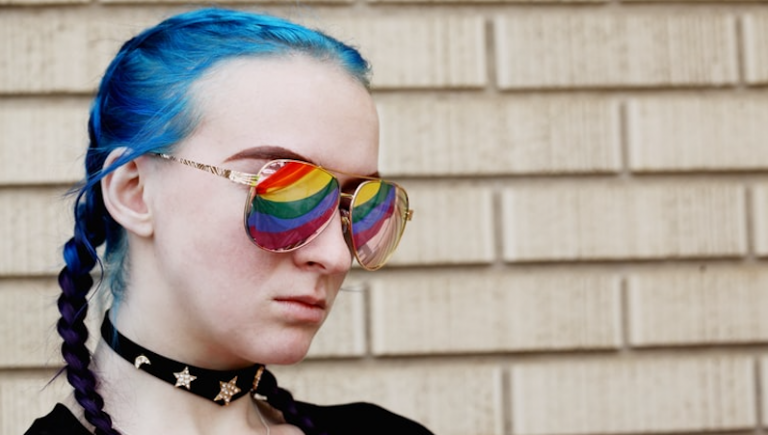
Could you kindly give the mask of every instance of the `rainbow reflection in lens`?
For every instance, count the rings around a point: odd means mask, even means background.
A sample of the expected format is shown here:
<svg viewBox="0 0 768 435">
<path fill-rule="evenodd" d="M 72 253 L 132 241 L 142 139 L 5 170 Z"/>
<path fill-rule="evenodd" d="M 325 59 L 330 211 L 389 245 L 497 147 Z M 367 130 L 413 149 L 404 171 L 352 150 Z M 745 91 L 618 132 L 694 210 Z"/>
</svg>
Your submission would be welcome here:
<svg viewBox="0 0 768 435">
<path fill-rule="evenodd" d="M 376 269 L 382 266 L 389 258 L 396 248 L 405 226 L 408 201 L 405 191 L 394 184 L 383 181 L 367 181 L 358 188 L 352 203 L 350 214 L 353 249 L 354 249 L 358 260 L 365 268 Z"/>
<path fill-rule="evenodd" d="M 275 252 L 285 252 L 300 248 L 311 241 L 326 228 L 339 211 L 341 196 L 350 197 L 347 242 L 358 261 L 365 269 L 375 270 L 384 265 L 397 247 L 410 214 L 407 193 L 396 184 L 376 179 L 366 179 L 358 187 L 353 195 L 341 194 L 338 180 L 330 171 L 305 162 L 290 160 L 274 160 L 265 165 L 259 173 L 256 185 L 251 187 L 245 214 L 246 230 L 255 244 L 264 249 Z"/>
<path fill-rule="evenodd" d="M 291 161 L 275 161 L 262 170 L 262 179 L 252 190 L 249 210 L 246 217 L 246 222 L 249 233 L 255 242 L 264 249 L 276 251 L 289 250 L 306 242 L 324 229 L 337 211 L 339 200 L 339 192 L 338 181 L 327 171 L 304 163 Z"/>
</svg>

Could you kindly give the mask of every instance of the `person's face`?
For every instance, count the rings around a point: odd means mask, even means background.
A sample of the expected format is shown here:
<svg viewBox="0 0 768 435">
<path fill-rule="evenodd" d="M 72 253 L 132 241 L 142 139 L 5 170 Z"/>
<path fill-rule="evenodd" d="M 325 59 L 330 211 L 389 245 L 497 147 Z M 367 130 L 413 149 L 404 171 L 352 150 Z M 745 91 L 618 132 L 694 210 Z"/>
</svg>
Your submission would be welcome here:
<svg viewBox="0 0 768 435">
<path fill-rule="evenodd" d="M 254 245 L 244 230 L 243 215 L 248 187 L 170 161 L 158 161 L 156 183 L 148 186 L 155 223 L 154 242 L 157 275 L 152 297 L 167 313 L 165 329 L 183 340 L 199 364 L 223 367 L 251 362 L 272 363 L 293 363 L 304 357 L 313 337 L 328 314 L 352 260 L 342 231 L 340 215 L 312 242 L 290 253 L 270 253 Z M 303 159 L 328 168 L 361 175 L 372 175 L 377 173 L 378 119 L 372 98 L 362 86 L 335 65 L 300 56 L 288 58 L 238 60 L 223 65 L 195 86 L 194 101 L 203 116 L 198 129 L 173 152 L 181 158 L 255 174 L 267 161 L 277 158 Z M 338 176 L 343 189 L 354 188 L 355 179 Z"/>
</svg>

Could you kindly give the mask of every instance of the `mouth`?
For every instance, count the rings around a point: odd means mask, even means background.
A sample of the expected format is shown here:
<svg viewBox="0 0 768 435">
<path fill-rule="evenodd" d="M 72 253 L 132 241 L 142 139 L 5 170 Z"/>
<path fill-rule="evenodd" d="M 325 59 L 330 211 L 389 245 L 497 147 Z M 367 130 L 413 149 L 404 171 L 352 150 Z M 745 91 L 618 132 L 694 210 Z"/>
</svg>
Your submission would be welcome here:
<svg viewBox="0 0 768 435">
<path fill-rule="evenodd" d="M 289 296 L 276 298 L 273 300 L 277 303 L 286 319 L 302 323 L 320 323 L 324 320 L 327 306 L 326 299 L 309 296 Z"/>
<path fill-rule="evenodd" d="M 281 302 L 291 302 L 300 304 L 319 309 L 325 310 L 327 304 L 325 299 L 313 297 L 314 296 L 291 296 L 289 297 L 280 297 L 275 299 L 276 301 Z"/>
</svg>

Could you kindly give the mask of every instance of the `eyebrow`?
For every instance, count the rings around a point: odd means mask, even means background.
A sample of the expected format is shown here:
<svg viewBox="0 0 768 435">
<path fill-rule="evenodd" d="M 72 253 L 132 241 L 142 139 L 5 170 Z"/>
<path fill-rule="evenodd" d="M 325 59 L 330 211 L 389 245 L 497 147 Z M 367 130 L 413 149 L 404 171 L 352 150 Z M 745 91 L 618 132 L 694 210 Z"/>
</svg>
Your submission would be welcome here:
<svg viewBox="0 0 768 435">
<path fill-rule="evenodd" d="M 246 159 L 268 160 L 281 159 L 287 159 L 298 160 L 318 165 L 311 160 L 293 151 L 277 146 L 266 145 L 251 148 L 241 151 L 225 159 L 224 162 Z"/>
<path fill-rule="evenodd" d="M 279 146 L 267 145 L 249 148 L 241 151 L 225 159 L 224 162 L 229 162 L 246 159 L 268 160 L 283 159 L 288 159 L 297 160 L 317 165 L 324 168 L 329 171 L 353 176 L 356 174 L 350 174 L 337 170 L 331 168 L 327 168 L 300 154 Z M 380 178 L 379 170 L 371 174 L 359 174 L 365 177 Z"/>
</svg>

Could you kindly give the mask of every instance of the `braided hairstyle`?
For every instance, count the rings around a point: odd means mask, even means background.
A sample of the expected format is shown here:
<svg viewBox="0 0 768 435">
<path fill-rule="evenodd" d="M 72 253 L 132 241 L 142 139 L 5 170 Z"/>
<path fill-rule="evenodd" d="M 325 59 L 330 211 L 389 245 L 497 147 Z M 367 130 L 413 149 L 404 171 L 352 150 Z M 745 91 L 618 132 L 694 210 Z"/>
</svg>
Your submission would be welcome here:
<svg viewBox="0 0 768 435">
<path fill-rule="evenodd" d="M 259 384 L 258 392 L 263 394 L 271 406 L 281 411 L 287 423 L 300 427 L 305 434 L 322 435 L 328 435 L 320 428 L 316 427 L 315 423 L 307 416 L 302 414 L 297 403 L 290 392 L 278 386 L 277 381 L 273 374 L 269 370 L 264 370 L 260 379 Z"/>
<path fill-rule="evenodd" d="M 220 62 L 241 57 L 276 57 L 301 54 L 338 65 L 365 87 L 369 88 L 370 65 L 355 49 L 327 35 L 272 16 L 221 9 L 211 8 L 176 15 L 139 34 L 125 43 L 106 70 L 91 108 L 88 130 L 90 143 L 85 158 L 86 178 L 76 190 L 74 235 L 62 248 L 65 265 L 58 278 L 62 292 L 57 302 L 61 317 L 56 327 L 63 340 L 61 351 L 66 364 L 64 370 L 87 420 L 96 428 L 96 434 L 117 435 L 97 388 L 98 381 L 89 367 L 92 355 L 86 346 L 88 330 L 84 322 L 88 309 L 88 296 L 94 284 L 91 272 L 98 264 L 103 286 L 109 288 L 116 302 L 121 300 L 125 286 L 126 239 L 123 228 L 113 220 L 105 208 L 100 184 L 101 178 L 120 166 L 148 152 L 169 152 L 194 130 L 199 120 L 199 108 L 195 107 L 190 88 L 209 69 Z M 270 376 L 269 403 L 282 411 L 287 421 L 309 434 L 321 434 L 310 419 L 301 415 L 290 393 L 278 387 L 274 377 Z M 104 167 L 107 156 L 118 147 L 126 150 L 110 166 Z M 95 249 L 106 243 L 103 261 Z"/>
</svg>

